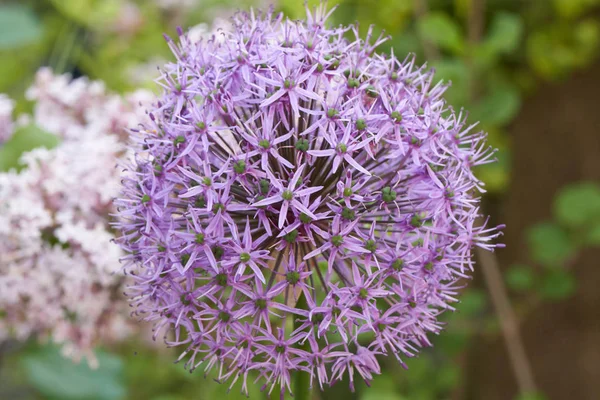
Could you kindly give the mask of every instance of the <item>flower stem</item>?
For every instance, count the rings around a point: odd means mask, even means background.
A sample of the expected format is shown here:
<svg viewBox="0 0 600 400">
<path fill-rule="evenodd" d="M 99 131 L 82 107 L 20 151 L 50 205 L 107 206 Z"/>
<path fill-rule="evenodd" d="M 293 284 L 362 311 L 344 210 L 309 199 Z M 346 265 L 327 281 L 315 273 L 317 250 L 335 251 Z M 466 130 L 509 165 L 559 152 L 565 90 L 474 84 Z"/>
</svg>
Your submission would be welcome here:
<svg viewBox="0 0 600 400">
<path fill-rule="evenodd" d="M 525 349 L 519 330 L 517 318 L 511 306 L 509 298 L 503 283 L 497 260 L 493 254 L 478 247 L 477 252 L 482 266 L 481 269 L 499 320 L 505 343 L 513 371 L 519 388 L 519 392 L 524 395 L 538 392 L 537 390 L 531 366 L 526 354 Z"/>
<path fill-rule="evenodd" d="M 311 392 L 309 374 L 304 371 L 296 371 L 294 381 L 294 400 L 311 400 Z M 303 292 L 301 294 L 295 307 L 297 308 L 305 310 L 309 308 Z M 308 342 L 307 341 L 299 347 L 301 349 L 306 351 L 310 351 Z M 294 320 L 294 329 L 298 328 L 300 324 L 298 320 Z"/>
</svg>

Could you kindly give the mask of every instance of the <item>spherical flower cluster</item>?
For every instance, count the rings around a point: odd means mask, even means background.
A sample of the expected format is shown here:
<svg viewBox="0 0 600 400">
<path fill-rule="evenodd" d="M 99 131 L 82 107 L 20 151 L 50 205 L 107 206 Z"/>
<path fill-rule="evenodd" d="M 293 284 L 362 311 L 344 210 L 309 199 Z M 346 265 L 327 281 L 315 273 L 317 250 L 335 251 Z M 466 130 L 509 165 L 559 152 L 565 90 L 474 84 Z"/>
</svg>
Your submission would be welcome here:
<svg viewBox="0 0 600 400">
<path fill-rule="evenodd" d="M 151 123 L 132 131 L 136 160 L 130 164 L 118 204 L 122 247 L 127 253 L 124 266 L 136 282 L 127 290 L 138 317 L 155 323 L 155 335 L 164 335 L 168 345 L 185 347 L 181 357 L 189 368 L 217 369 L 218 380 L 247 389 L 248 381 L 256 376 L 270 390 L 290 391 L 291 373 L 309 374 L 311 384 L 321 388 L 347 377 L 352 386 L 357 375 L 369 382 L 380 370 L 378 355 L 393 355 L 401 362 L 429 344 L 428 334 L 440 332 L 439 315 L 456 301 L 461 279 L 470 276 L 473 246 L 493 249 L 498 230 L 479 224 L 478 194 L 484 185 L 473 175 L 472 167 L 493 161 L 493 151 L 485 144 L 485 136 L 465 124 L 465 115 L 455 113 L 442 98 L 446 85 L 434 84 L 433 71 L 416 66 L 412 57 L 401 60 L 374 52 L 386 37 L 359 39 L 357 26 L 326 28 L 327 11 L 321 6 L 308 14 L 305 21 L 292 21 L 275 14 L 240 14 L 233 18 L 233 31 L 219 33 L 223 38 L 195 42 L 180 31 L 178 44 L 167 38 L 177 60 L 166 66 L 160 82 L 165 92 L 150 113 Z"/>
<path fill-rule="evenodd" d="M 36 104 L 32 122 L 60 138 L 60 144 L 54 149 L 36 149 L 23 155 L 24 171 L 0 173 L 0 340 L 13 336 L 23 340 L 33 334 L 49 338 L 63 345 L 64 352 L 75 358 L 86 356 L 93 362 L 92 348 L 99 339 L 107 340 L 118 339 L 129 332 L 128 307 L 122 296 L 124 278 L 115 267 L 123 253 L 111 241 L 114 237 L 108 222 L 113 197 L 118 193 L 120 176 L 115 166 L 117 157 L 125 155 L 126 127 L 141 122 L 140 100 L 151 98 L 150 94 L 137 93 L 125 99 L 107 94 L 102 84 L 81 78 L 73 81 L 67 76 L 54 76 L 50 70 L 44 69 L 37 74 L 35 85 L 26 94 Z"/>
</svg>

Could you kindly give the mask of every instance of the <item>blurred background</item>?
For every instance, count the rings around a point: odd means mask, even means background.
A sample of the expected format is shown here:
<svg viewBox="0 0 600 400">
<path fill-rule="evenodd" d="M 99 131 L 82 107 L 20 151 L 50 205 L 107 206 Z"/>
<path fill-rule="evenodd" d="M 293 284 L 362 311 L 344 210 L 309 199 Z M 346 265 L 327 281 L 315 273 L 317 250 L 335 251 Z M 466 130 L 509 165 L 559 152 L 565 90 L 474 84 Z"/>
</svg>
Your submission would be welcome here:
<svg viewBox="0 0 600 400">
<path fill-rule="evenodd" d="M 393 51 L 401 60 L 408 52 L 437 70 L 437 78 L 453 82 L 446 97 L 453 106 L 469 110 L 469 120 L 488 132 L 491 144 L 499 149 L 497 163 L 480 168 L 477 175 L 487 184 L 483 207 L 496 223 L 506 224 L 504 244 L 494 258 L 483 258 L 455 313 L 446 315 L 447 328 L 420 357 L 407 360 L 408 370 L 401 369 L 394 360 L 385 360 L 383 372 L 368 389 L 364 385 L 351 395 L 343 384 L 315 398 L 372 400 L 483 399 L 600 399 L 600 167 L 600 61 L 600 0 L 330 0 L 329 5 L 340 4 L 333 23 L 358 23 L 364 33 L 371 23 L 394 37 L 379 50 Z M 121 107 L 141 102 L 139 89 L 157 90 L 153 83 L 157 66 L 172 58 L 162 34 L 175 35 L 177 25 L 203 36 L 218 26 L 226 26 L 228 16 L 236 10 L 273 3 L 245 0 L 5 0 L 0 1 L 0 94 L 0 163 L 0 175 L 14 179 L 6 170 L 27 169 L 33 164 L 19 159 L 24 152 L 42 146 L 48 148 L 69 140 L 68 130 L 47 122 L 50 116 L 66 112 L 83 118 L 78 127 L 96 126 L 92 117 L 80 109 L 82 99 L 95 98 L 90 107 L 104 107 L 117 101 Z M 173 361 L 178 353 L 151 343 L 148 326 L 131 328 L 133 332 L 104 339 L 93 329 L 81 355 L 64 347 L 74 330 L 70 324 L 61 337 L 51 326 L 36 330 L 48 316 L 42 310 L 34 327 L 22 328 L 30 315 L 16 315 L 7 292 L 0 294 L 0 399 L 44 399 L 153 400 L 214 399 L 228 392 L 200 370 L 191 375 Z M 302 0 L 279 0 L 273 5 L 294 18 L 304 16 Z M 11 258 L 0 256 L 0 280 L 14 274 Z M 45 250 L 61 242 L 54 237 L 43 237 Z M 77 320 L 66 304 L 61 322 Z M 266 395 L 252 387 L 251 399 L 266 399 Z M 91 80 L 104 82 L 101 90 L 90 84 Z M 244 398 L 233 390 L 228 399 Z M 33 300 L 20 297 L 26 308 Z M 73 259 L 75 250 L 63 249 Z M 76 88 L 69 78 L 83 83 Z M 103 314 L 94 323 L 105 323 Z M 120 302 L 118 293 L 109 299 Z"/>
</svg>

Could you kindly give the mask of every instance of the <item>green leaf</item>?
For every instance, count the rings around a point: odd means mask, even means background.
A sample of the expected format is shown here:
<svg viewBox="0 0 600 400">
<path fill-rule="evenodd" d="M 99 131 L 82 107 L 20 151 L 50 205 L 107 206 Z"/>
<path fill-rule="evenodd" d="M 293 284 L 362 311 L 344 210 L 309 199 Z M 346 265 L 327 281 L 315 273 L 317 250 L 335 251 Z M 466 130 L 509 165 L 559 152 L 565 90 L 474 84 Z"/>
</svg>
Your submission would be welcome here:
<svg viewBox="0 0 600 400">
<path fill-rule="evenodd" d="M 298 371 L 293 375 L 294 379 L 294 394 L 296 400 L 310 400 L 311 396 L 310 389 L 310 375 L 302 371 Z M 306 298 L 303 293 L 301 293 L 296 306 L 298 309 L 307 310 L 309 309 Z M 300 348 L 306 352 L 310 352 L 310 346 L 307 340 Z M 294 329 L 298 329 L 300 327 L 300 323 L 297 319 L 294 322 Z"/>
<path fill-rule="evenodd" d="M 600 246 L 600 224 L 596 225 L 597 226 L 592 227 L 588 234 L 586 242 L 590 245 L 593 246 Z"/>
<path fill-rule="evenodd" d="M 463 352 L 469 343 L 471 331 L 467 329 L 464 329 L 458 325 L 466 323 L 464 321 L 469 319 L 469 317 L 461 315 L 457 313 L 453 313 L 451 317 L 448 318 L 448 330 L 442 335 L 436 337 L 434 345 L 439 349 L 440 353 L 451 358 L 458 355 Z"/>
<path fill-rule="evenodd" d="M 600 221 L 600 185 L 589 182 L 582 182 L 569 185 L 561 190 L 554 202 L 554 215 L 559 222 L 567 226 L 574 227 L 581 227 L 594 222 Z"/>
<path fill-rule="evenodd" d="M 452 363 L 438 367 L 436 380 L 441 392 L 448 393 L 453 390 L 452 389 L 457 387 L 460 383 L 461 379 L 461 369 L 456 365 Z"/>
<path fill-rule="evenodd" d="M 14 4 L 5 4 L 0 6 L 0 50 L 4 50 L 18 47 L 36 42 L 42 35 L 42 29 L 38 20 L 30 8 L 24 5 Z"/>
<path fill-rule="evenodd" d="M 534 274 L 531 268 L 527 266 L 523 265 L 514 265 L 507 270 L 505 274 L 505 279 L 507 284 L 510 289 L 521 292 L 531 289 L 533 287 L 535 278 Z"/>
<path fill-rule="evenodd" d="M 454 11 L 456 15 L 463 19 L 467 19 L 472 11 L 473 5 L 473 1 L 471 0 L 454 0 Z"/>
<path fill-rule="evenodd" d="M 492 19 L 489 32 L 483 43 L 490 47 L 494 52 L 501 53 L 509 53 L 515 51 L 519 44 L 523 34 L 523 23 L 522 18 L 518 15 L 506 12 L 497 12 Z"/>
<path fill-rule="evenodd" d="M 113 25 L 121 10 L 121 0 L 50 0 L 54 7 L 59 11 L 67 18 L 71 20 L 88 26 L 95 29 L 102 29 L 106 30 L 109 26 Z"/>
<path fill-rule="evenodd" d="M 553 2 L 556 10 L 559 15 L 566 18 L 575 18 L 583 14 L 589 10 L 594 6 L 600 3 L 598 0 L 554 0 Z"/>
<path fill-rule="evenodd" d="M 576 286 L 576 282 L 574 276 L 570 273 L 562 269 L 552 269 L 543 278 L 541 286 L 539 290 L 543 297 L 549 300 L 561 300 L 570 296 L 575 292 Z"/>
<path fill-rule="evenodd" d="M 537 262 L 547 267 L 558 266 L 562 265 L 573 255 L 574 249 L 566 232 L 561 229 L 558 225 L 549 222 L 536 225 L 529 229 L 527 233 L 527 237 L 532 259 Z"/>
<path fill-rule="evenodd" d="M 300 18 L 304 18 L 306 12 L 305 9 L 304 2 L 300 1 L 292 0 L 282 0 L 278 2 L 279 7 L 291 18 L 297 19 Z M 308 0 L 308 4 L 311 8 L 320 4 L 322 0 Z M 342 2 L 342 0 L 334 0 L 328 2 L 328 7 L 332 7 Z"/>
<path fill-rule="evenodd" d="M 22 361 L 30 382 L 35 388 L 45 396 L 65 400 L 111 400 L 124 399 L 126 392 L 122 379 L 123 368 L 121 359 L 114 355 L 100 351 L 95 351 L 100 366 L 96 369 L 91 369 L 85 361 L 77 364 L 61 356 L 59 348 L 53 346 L 41 347 L 38 352 L 25 356 Z"/>
<path fill-rule="evenodd" d="M 486 190 L 491 193 L 501 193 L 507 186 L 509 181 L 510 161 L 510 154 L 505 145 L 494 140 L 495 137 L 503 138 L 504 133 L 497 130 L 488 128 L 488 142 L 491 146 L 499 149 L 500 150 L 497 154 L 498 162 L 491 163 L 476 167 L 475 172 L 478 177 L 484 182 L 486 183 Z"/>
<path fill-rule="evenodd" d="M 385 392 L 375 391 L 371 388 L 363 392 L 364 394 L 359 398 L 362 400 L 401 400 L 404 398 L 400 395 L 392 392 L 392 393 Z"/>
<path fill-rule="evenodd" d="M 469 316 L 473 316 L 478 314 L 485 308 L 486 302 L 486 295 L 484 291 L 476 289 L 470 289 L 461 294 L 460 301 L 459 310 L 463 312 Z"/>
<path fill-rule="evenodd" d="M 527 393 L 520 395 L 515 399 L 518 400 L 546 400 L 546 398 L 543 394 L 539 393 Z"/>
<path fill-rule="evenodd" d="M 464 61 L 457 58 L 444 58 L 446 59 L 436 60 L 431 63 L 432 66 L 435 70 L 435 80 L 441 80 L 452 83 L 446 94 L 446 98 L 451 104 L 457 108 L 465 105 L 468 99 L 469 77 L 469 71 Z"/>
<path fill-rule="evenodd" d="M 360 400 L 399 400 L 402 398 L 396 393 L 395 387 L 395 383 L 393 377 L 389 374 L 384 374 L 374 379 L 369 389 L 362 391 L 360 398 Z"/>
<path fill-rule="evenodd" d="M 58 145 L 59 141 L 58 137 L 41 129 L 35 125 L 31 124 L 17 130 L 9 140 L 0 147 L 0 171 L 7 171 L 13 168 L 20 169 L 19 159 L 23 153 L 39 147 L 52 148 Z"/>
<path fill-rule="evenodd" d="M 392 38 L 389 42 L 389 47 L 394 49 L 395 55 L 402 54 L 416 53 L 420 51 L 421 47 L 421 43 L 419 37 L 414 31 L 408 30 L 392 37 Z M 387 42 L 382 45 L 382 48 L 384 48 L 388 42 Z"/>
<path fill-rule="evenodd" d="M 521 99 L 519 91 L 514 85 L 499 85 L 491 89 L 487 95 L 480 102 L 473 106 L 472 110 L 473 118 L 481 121 L 486 124 L 501 126 L 510 122 L 517 114 L 521 106 Z"/>
<path fill-rule="evenodd" d="M 539 30 L 531 33 L 527 38 L 527 57 L 530 64 L 537 73 L 547 78 L 554 79 L 564 77 L 574 69 L 587 66 L 595 59 L 600 38 L 600 23 L 595 19 L 589 18 L 578 21 L 575 25 L 566 23 L 544 26 Z"/>
<path fill-rule="evenodd" d="M 417 21 L 417 29 L 421 38 L 443 49 L 451 51 L 459 54 L 463 52 L 465 45 L 465 41 L 459 26 L 455 21 L 446 14 L 441 12 L 431 12 Z"/>
<path fill-rule="evenodd" d="M 156 397 L 154 397 L 150 400 L 186 400 L 186 398 L 181 396 L 175 395 L 160 395 Z"/>
</svg>

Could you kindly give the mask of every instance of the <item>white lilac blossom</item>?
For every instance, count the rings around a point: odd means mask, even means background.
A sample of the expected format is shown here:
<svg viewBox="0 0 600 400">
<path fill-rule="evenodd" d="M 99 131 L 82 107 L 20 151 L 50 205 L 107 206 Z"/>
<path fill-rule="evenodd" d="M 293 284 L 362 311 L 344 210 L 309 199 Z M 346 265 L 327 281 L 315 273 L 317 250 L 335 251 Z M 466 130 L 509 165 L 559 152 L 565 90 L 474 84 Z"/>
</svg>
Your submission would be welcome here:
<svg viewBox="0 0 600 400">
<path fill-rule="evenodd" d="M 120 6 L 118 14 L 113 23 L 112 30 L 116 32 L 117 34 L 127 36 L 134 35 L 141 30 L 145 22 L 144 17 L 138 5 L 130 1 L 125 1 Z"/>
<path fill-rule="evenodd" d="M 138 92 L 124 98 L 108 94 L 101 83 L 80 78 L 72 81 L 69 76 L 55 76 L 49 69 L 42 69 L 37 74 L 35 83 L 26 95 L 36 103 L 32 122 L 60 138 L 60 144 L 54 149 L 34 149 L 21 157 L 25 169 L 0 174 L 0 340 L 10 337 L 25 339 L 33 335 L 61 344 L 66 354 L 76 359 L 85 356 L 94 363 L 92 348 L 100 341 L 118 340 L 130 332 L 127 303 L 122 296 L 124 277 L 115 266 L 123 252 L 110 241 L 115 237 L 107 220 L 112 209 L 112 200 L 119 190 L 120 171 L 115 167 L 118 158 L 125 155 L 125 128 L 140 122 L 145 115 L 139 103 L 151 98 L 150 93 Z"/>
<path fill-rule="evenodd" d="M 440 313 L 453 309 L 463 279 L 471 276 L 473 246 L 493 250 L 499 227 L 489 228 L 480 222 L 479 197 L 484 185 L 473 174 L 472 167 L 494 161 L 494 151 L 485 144 L 485 135 L 465 123 L 466 114 L 455 112 L 442 98 L 447 85 L 434 83 L 433 70 L 416 66 L 413 56 L 402 60 L 374 52 L 386 36 L 359 38 L 357 26 L 326 28 L 328 13 L 322 5 L 297 22 L 272 13 L 236 14 L 231 32 L 222 32 L 224 39 L 193 41 L 180 30 L 178 43 L 166 38 L 177 60 L 166 65 L 159 82 L 164 91 L 149 114 L 151 122 L 131 132 L 136 158 L 127 166 L 122 195 L 117 201 L 121 245 L 126 253 L 124 268 L 136 282 L 127 289 L 137 317 L 155 323 L 155 336 L 163 335 L 168 345 L 184 347 L 181 358 L 189 369 L 216 369 L 218 382 L 241 383 L 242 392 L 255 376 L 269 390 L 289 391 L 292 373 L 308 374 L 310 385 L 320 387 L 347 378 L 352 388 L 358 376 L 368 382 L 380 371 L 378 356 L 393 355 L 401 362 L 431 343 L 427 335 L 441 332 Z"/>
<path fill-rule="evenodd" d="M 187 33 L 187 37 L 190 42 L 197 42 L 203 39 L 206 40 L 210 39 L 213 35 L 215 36 L 214 41 L 225 41 L 226 36 L 221 34 L 221 32 L 226 31 L 230 31 L 232 27 L 229 19 L 218 17 L 213 20 L 212 25 L 209 29 L 209 24 L 201 23 L 190 28 Z"/>
<path fill-rule="evenodd" d="M 13 119 L 12 115 L 15 105 L 14 101 L 4 94 L 0 94 L 0 145 L 5 142 L 9 140 L 13 133 L 14 127 Z"/>
</svg>

